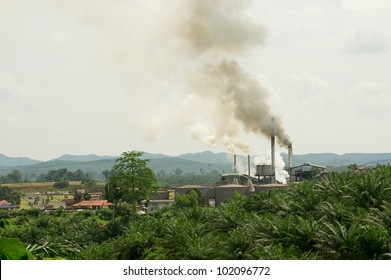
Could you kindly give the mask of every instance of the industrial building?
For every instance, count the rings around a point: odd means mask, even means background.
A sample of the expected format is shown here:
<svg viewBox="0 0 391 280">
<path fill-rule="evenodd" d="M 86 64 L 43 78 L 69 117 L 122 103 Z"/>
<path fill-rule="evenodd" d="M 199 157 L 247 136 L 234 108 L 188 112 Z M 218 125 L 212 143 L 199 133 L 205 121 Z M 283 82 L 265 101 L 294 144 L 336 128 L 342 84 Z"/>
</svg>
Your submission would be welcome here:
<svg viewBox="0 0 391 280">
<path fill-rule="evenodd" d="M 254 176 L 256 177 L 251 176 L 250 155 L 248 155 L 248 174 L 238 173 L 237 170 L 237 156 L 233 154 L 233 173 L 223 174 L 221 176 L 221 185 L 213 187 L 188 185 L 175 188 L 175 194 L 179 194 L 183 195 L 194 189 L 212 206 L 217 206 L 232 198 L 236 193 L 242 195 L 251 195 L 251 194 L 274 189 L 282 189 L 289 186 L 280 182 L 276 178 L 275 145 L 275 135 L 271 135 L 271 164 L 262 164 L 256 165 Z M 288 149 L 288 162 L 286 170 L 289 175 L 289 183 L 313 178 L 321 174 L 325 174 L 325 167 L 313 164 L 307 163 L 297 166 L 293 166 L 293 153 L 292 144 L 289 144 Z"/>
<path fill-rule="evenodd" d="M 304 164 L 292 167 L 289 170 L 289 174 L 290 182 L 298 182 L 304 180 L 308 180 L 326 174 L 325 169 L 327 168 L 326 167 L 309 163 L 309 162 L 304 163 Z"/>
</svg>

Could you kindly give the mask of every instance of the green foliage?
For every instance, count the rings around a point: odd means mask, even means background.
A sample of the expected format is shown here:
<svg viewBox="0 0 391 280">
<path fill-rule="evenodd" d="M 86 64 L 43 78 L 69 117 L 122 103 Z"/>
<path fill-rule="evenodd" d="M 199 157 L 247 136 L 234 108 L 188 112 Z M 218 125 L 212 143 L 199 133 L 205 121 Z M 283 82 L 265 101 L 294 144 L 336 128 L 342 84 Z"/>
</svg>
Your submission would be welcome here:
<svg viewBox="0 0 391 280">
<path fill-rule="evenodd" d="M 83 200 L 83 195 L 82 193 L 77 191 L 76 189 L 74 192 L 74 195 L 73 199 L 74 203 L 77 203 Z"/>
<path fill-rule="evenodd" d="M 5 187 L 0 187 L 0 200 L 5 200 L 15 205 L 19 205 L 21 201 L 21 197 L 20 193 L 15 191 L 8 187 L 4 186 Z"/>
<path fill-rule="evenodd" d="M 325 179 L 301 182 L 286 189 L 269 190 L 248 197 L 237 194 L 230 200 L 216 207 L 201 207 L 200 195 L 194 190 L 180 197 L 174 205 L 143 215 L 137 215 L 132 222 L 130 218 L 134 204 L 123 201 L 117 204 L 116 209 L 102 209 L 95 211 L 72 212 L 64 211 L 46 213 L 37 209 L 14 212 L 0 212 L 0 235 L 4 237 L 16 237 L 29 248 L 36 259 L 58 258 L 73 259 L 201 259 L 274 259 L 278 260 L 303 259 L 391 259 L 391 199 L 390 190 L 391 166 L 379 166 L 363 173 L 348 171 L 341 173 L 332 173 Z"/>
<path fill-rule="evenodd" d="M 101 220 L 110 221 L 112 219 L 113 215 L 113 210 L 108 208 L 100 208 L 96 210 L 96 213 Z"/>
<path fill-rule="evenodd" d="M 19 183 L 23 182 L 22 174 L 20 170 L 15 169 L 6 175 L 0 177 L 0 183 L 4 184 L 11 183 Z"/>
<path fill-rule="evenodd" d="M 187 184 L 192 185 L 215 185 L 221 181 L 221 177 L 218 173 L 206 174 L 183 173 L 181 175 L 177 175 L 171 174 L 167 175 L 162 171 L 157 172 L 157 176 L 159 183 L 163 188 L 167 186 L 170 187 L 175 186 L 179 186 Z"/>
<path fill-rule="evenodd" d="M 137 208 L 137 205 L 141 203 L 142 200 L 149 200 L 156 192 L 159 187 L 157 183 L 157 179 L 152 169 L 147 166 L 149 160 L 140 158 L 143 153 L 141 152 L 131 151 L 133 152 L 125 152 L 117 159 L 105 188 L 105 198 L 115 203 L 122 202 L 128 202 L 132 207 L 132 220 L 135 220 Z"/>
<path fill-rule="evenodd" d="M 55 182 L 76 181 L 82 181 L 89 182 L 93 180 L 91 174 L 83 172 L 80 168 L 75 171 L 71 171 L 66 168 L 61 168 L 59 169 L 52 169 L 50 170 L 46 173 L 40 174 L 37 179 L 38 182 Z"/>
<path fill-rule="evenodd" d="M 54 188 L 65 189 L 63 188 L 68 188 L 70 185 L 71 184 L 67 181 L 58 181 L 60 182 L 55 182 L 53 186 Z"/>
<path fill-rule="evenodd" d="M 52 259 L 52 260 L 59 259 L 65 259 L 65 257 L 71 258 L 75 258 L 81 254 L 81 247 L 77 243 L 73 241 L 64 240 L 60 242 L 54 241 L 48 241 L 41 244 L 30 244 L 25 248 L 30 252 L 31 252 L 36 259 L 40 260 L 45 259 L 45 260 Z"/>
<path fill-rule="evenodd" d="M 204 206 L 208 204 L 210 202 L 206 202 L 203 198 L 199 191 L 195 189 L 193 189 L 182 195 L 180 194 L 176 194 L 175 197 L 175 206 L 181 208 L 192 208 L 200 206 Z"/>
<path fill-rule="evenodd" d="M 33 259 L 33 257 L 31 253 L 27 250 L 17 238 L 10 238 L 0 237 L 0 260 L 29 260 Z"/>
<path fill-rule="evenodd" d="M 136 201 L 140 203 L 144 199 L 149 200 L 158 188 L 155 173 L 147 165 L 149 160 L 140 158 L 143 153 L 133 151 L 131 152 L 125 152 L 116 160 L 116 164 L 113 167 L 113 171 L 108 182 L 105 195 L 109 200 L 114 201 L 123 200 L 121 201 L 132 202 Z"/>
<path fill-rule="evenodd" d="M 96 186 L 96 182 L 93 178 L 89 177 L 85 177 L 83 178 L 82 178 L 81 182 L 81 186 L 87 188 L 91 188 L 95 186 Z"/>
</svg>

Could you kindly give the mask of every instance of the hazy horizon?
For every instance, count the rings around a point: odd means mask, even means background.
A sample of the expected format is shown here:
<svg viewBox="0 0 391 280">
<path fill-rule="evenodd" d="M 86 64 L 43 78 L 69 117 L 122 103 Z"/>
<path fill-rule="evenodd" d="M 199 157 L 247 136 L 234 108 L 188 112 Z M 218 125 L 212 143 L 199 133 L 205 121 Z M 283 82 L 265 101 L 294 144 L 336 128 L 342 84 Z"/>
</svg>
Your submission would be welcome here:
<svg viewBox="0 0 391 280">
<path fill-rule="evenodd" d="M 44 162 L 57 159 L 66 156 L 85 157 L 89 156 L 106 157 L 118 157 L 122 154 L 99 154 L 95 153 L 83 154 L 64 154 L 56 156 L 52 158 L 47 159 L 33 158 L 26 156 L 20 155 L 22 156 L 11 156 L 0 152 L 1 155 L 11 158 L 25 158 L 39 161 Z M 202 150 L 202 151 L 179 153 L 181 154 L 154 153 L 147 151 L 140 151 L 142 152 L 155 155 L 159 154 L 163 156 L 176 157 L 188 154 L 200 154 L 206 152 L 210 152 L 215 154 L 222 153 L 229 155 L 234 155 L 226 151 L 215 152 L 208 150 Z M 347 155 L 352 154 L 363 154 L 361 155 L 370 154 L 390 154 L 391 152 L 366 153 L 356 152 L 338 153 L 328 152 L 317 152 L 313 153 L 309 153 L 293 154 L 295 156 L 312 155 L 310 154 L 318 155 L 331 154 L 339 156 Z M 266 152 L 258 154 L 250 154 L 250 156 L 269 155 L 270 151 L 266 151 Z M 286 156 L 288 151 L 278 150 L 279 155 L 285 154 Z M 242 153 L 236 153 L 240 156 L 246 157 L 249 155 Z"/>
<path fill-rule="evenodd" d="M 251 1 L 235 0 L 222 1 L 190 0 L 169 0 L 164 2 L 149 0 L 124 1 L 84 0 L 76 1 L 26 0 L 0 1 L 0 122 L 1 126 L 0 153 L 12 157 L 26 157 L 45 161 L 68 154 L 120 155 L 123 151 L 134 150 L 173 155 L 203 151 L 260 154 L 270 151 L 270 133 L 277 133 L 281 146 L 279 152 L 286 152 L 285 146 L 292 142 L 294 154 L 319 153 L 390 153 L 391 93 L 391 35 L 389 31 L 391 5 L 390 1 L 348 0 Z"/>
</svg>

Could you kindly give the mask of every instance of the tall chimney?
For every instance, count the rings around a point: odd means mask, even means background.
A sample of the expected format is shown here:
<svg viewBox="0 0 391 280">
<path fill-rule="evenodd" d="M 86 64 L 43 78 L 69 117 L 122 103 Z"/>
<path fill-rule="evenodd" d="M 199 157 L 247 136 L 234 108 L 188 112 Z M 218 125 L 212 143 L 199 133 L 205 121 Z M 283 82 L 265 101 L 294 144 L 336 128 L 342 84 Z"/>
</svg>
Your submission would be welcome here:
<svg viewBox="0 0 391 280">
<path fill-rule="evenodd" d="M 255 189 L 252 182 L 251 177 L 250 162 L 250 155 L 248 155 L 248 181 L 249 191 L 250 193 L 254 193 L 255 191 Z"/>
<path fill-rule="evenodd" d="M 291 171 L 293 164 L 293 152 L 292 145 L 291 143 L 288 147 L 288 166 L 289 182 L 293 181 L 292 180 L 292 176 Z"/>
<path fill-rule="evenodd" d="M 249 179 L 251 177 L 250 166 L 250 155 L 248 155 L 248 173 Z"/>
<path fill-rule="evenodd" d="M 271 139 L 271 156 L 272 174 L 272 183 L 274 183 L 276 182 L 275 175 L 276 168 L 275 167 L 275 121 L 274 117 L 271 118 L 272 124 L 272 130 L 273 128 Z"/>
<path fill-rule="evenodd" d="M 271 137 L 271 157 L 272 173 L 272 183 L 275 183 L 276 179 L 275 181 L 275 137 L 273 134 Z"/>
<path fill-rule="evenodd" d="M 292 145 L 291 143 L 288 147 L 288 169 L 290 170 L 292 168 L 293 164 L 293 152 Z"/>
<path fill-rule="evenodd" d="M 238 172 L 236 170 L 236 154 L 234 154 L 234 171 L 233 169 L 234 173 Z"/>
</svg>

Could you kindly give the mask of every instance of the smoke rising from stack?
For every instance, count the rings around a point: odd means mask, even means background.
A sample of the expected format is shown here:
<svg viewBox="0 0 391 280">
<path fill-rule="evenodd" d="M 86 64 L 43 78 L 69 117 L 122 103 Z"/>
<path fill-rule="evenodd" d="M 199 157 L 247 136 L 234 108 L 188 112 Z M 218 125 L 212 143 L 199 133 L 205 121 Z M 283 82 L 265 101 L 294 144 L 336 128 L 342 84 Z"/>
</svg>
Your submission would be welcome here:
<svg viewBox="0 0 391 280">
<path fill-rule="evenodd" d="M 193 127 L 192 136 L 202 141 L 207 138 L 210 143 L 224 143 L 230 152 L 235 152 L 237 147 L 247 154 L 250 152 L 247 144 L 238 138 L 239 130 L 231 127 L 242 126 L 246 132 L 269 136 L 276 135 L 280 145 L 290 146 L 290 141 L 284 130 L 280 119 L 275 117 L 267 103 L 269 94 L 256 77 L 246 72 L 237 60 L 248 51 L 260 46 L 265 42 L 265 31 L 262 25 L 252 19 L 246 14 L 249 1 L 232 0 L 228 1 L 221 1 L 193 0 L 188 2 L 188 14 L 180 34 L 188 51 L 196 60 L 198 68 L 191 78 L 189 83 L 194 91 L 214 105 L 214 109 L 218 112 L 210 121 L 214 124 L 213 130 L 209 130 L 209 136 L 198 131 L 203 127 L 199 124 Z M 271 120 L 273 116 L 275 120 L 273 124 Z"/>
<path fill-rule="evenodd" d="M 44 19 L 51 10 L 58 19 L 57 25 L 48 29 L 48 50 L 55 44 L 64 44 L 63 52 L 52 54 L 56 57 L 66 56 L 69 47 L 84 50 L 77 53 L 76 60 L 87 57 L 95 64 L 85 67 L 92 81 L 105 78 L 107 73 L 116 72 L 117 76 L 111 84 L 125 89 L 117 96 L 113 94 L 107 99 L 118 99 L 123 106 L 120 111 L 127 113 L 132 110 L 138 112 L 139 118 L 134 118 L 134 123 L 139 123 L 146 139 L 157 140 L 161 134 L 179 127 L 188 127 L 190 136 L 208 145 L 224 144 L 231 153 L 236 153 L 240 150 L 246 154 L 250 153 L 249 145 L 239 137 L 241 129 L 260 135 L 270 136 L 274 133 L 281 145 L 288 146 L 290 142 L 278 117 L 275 116 L 275 127 L 271 122 L 272 112 L 268 102 L 269 94 L 256 76 L 249 73 L 241 65 L 240 58 L 259 48 L 265 43 L 266 29 L 249 14 L 250 0 L 169 0 L 165 1 L 139 0 L 132 1 L 82 0 L 76 2 L 40 0 L 34 2 L 22 0 L 10 10 L 19 13 L 20 7 L 29 7 L 24 12 L 28 19 L 30 9 L 36 11 L 35 17 Z M 91 91 L 80 88 L 80 96 L 86 96 L 88 91 L 92 100 L 99 97 Z M 80 39 L 81 46 L 66 45 L 75 36 Z M 63 72 L 67 74 L 75 72 L 72 64 Z M 23 41 L 14 43 L 19 46 L 27 43 Z M 167 88 L 162 90 L 161 84 L 168 84 Z M 75 22 L 82 23 L 82 29 Z M 63 65 L 59 63 L 58 68 L 63 69 Z M 118 86 L 117 79 L 123 84 Z M 185 98 L 183 92 L 189 93 Z M 107 97 L 102 94 L 102 99 Z"/>
</svg>

